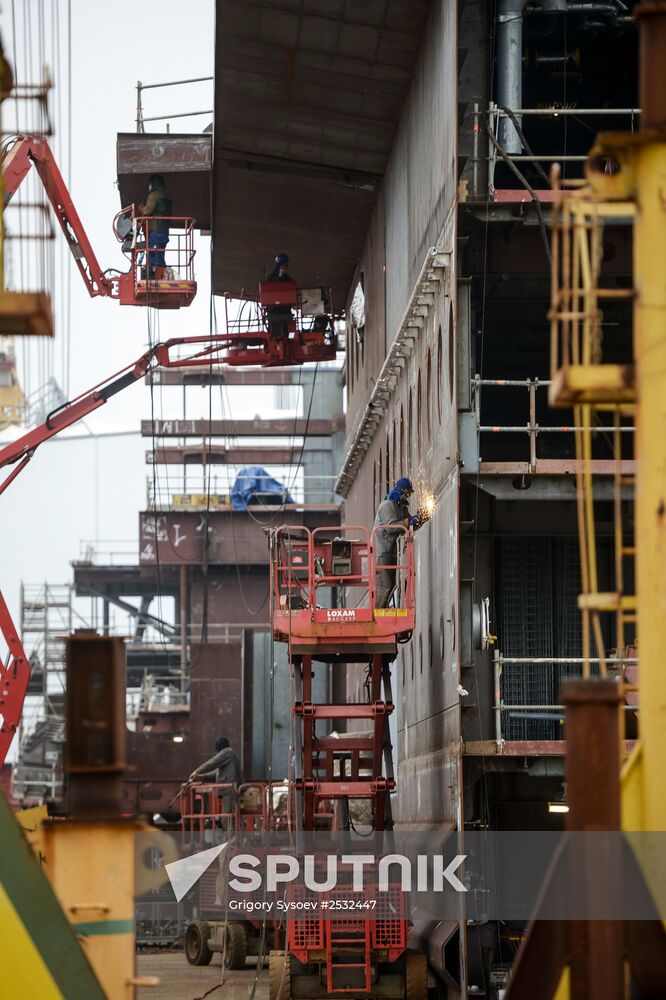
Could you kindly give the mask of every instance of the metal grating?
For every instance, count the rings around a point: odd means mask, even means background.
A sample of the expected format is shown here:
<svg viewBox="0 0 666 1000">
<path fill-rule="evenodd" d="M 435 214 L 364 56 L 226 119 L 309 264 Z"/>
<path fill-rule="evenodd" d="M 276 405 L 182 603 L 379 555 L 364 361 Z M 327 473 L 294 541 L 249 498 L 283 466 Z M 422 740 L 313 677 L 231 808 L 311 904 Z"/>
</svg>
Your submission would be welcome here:
<svg viewBox="0 0 666 1000">
<path fill-rule="evenodd" d="M 557 542 L 556 550 L 556 590 L 557 594 L 556 609 L 556 652 L 559 657 L 580 657 L 582 652 L 581 616 L 577 606 L 578 595 L 581 591 L 579 545 L 575 539 L 564 539 Z M 561 685 L 566 679 L 580 677 L 582 673 L 582 665 L 572 664 L 560 664 L 556 667 L 554 698 L 556 703 L 561 703 Z"/>
<path fill-rule="evenodd" d="M 373 896 L 377 901 L 376 916 L 371 929 L 372 939 L 372 946 L 379 949 L 388 948 L 397 948 L 404 949 L 407 945 L 406 939 L 408 926 L 405 916 L 405 895 L 399 887 L 391 887 L 388 892 L 376 891 Z"/>
<path fill-rule="evenodd" d="M 545 538 L 512 537 L 498 539 L 496 554 L 497 579 L 496 606 L 499 646 L 506 657 L 546 657 L 555 655 L 554 644 L 553 541 Z M 555 682 L 555 669 L 552 663 L 533 665 L 505 664 L 502 676 L 502 700 L 510 705 L 552 705 Z M 558 739 L 561 726 L 552 720 L 552 714 L 539 710 L 516 709 L 502 712 L 502 736 L 508 740 L 539 740 Z"/>
</svg>

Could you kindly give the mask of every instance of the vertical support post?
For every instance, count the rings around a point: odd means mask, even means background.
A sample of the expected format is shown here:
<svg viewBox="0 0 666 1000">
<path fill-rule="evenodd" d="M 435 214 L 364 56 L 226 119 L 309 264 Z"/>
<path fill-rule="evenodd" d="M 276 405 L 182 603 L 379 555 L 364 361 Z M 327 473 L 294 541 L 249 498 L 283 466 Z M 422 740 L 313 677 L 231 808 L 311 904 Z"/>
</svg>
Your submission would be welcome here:
<svg viewBox="0 0 666 1000">
<path fill-rule="evenodd" d="M 619 685 L 612 680 L 574 680 L 564 683 L 562 700 L 566 707 L 566 733 L 567 743 L 566 772 L 568 805 L 567 831 L 616 831 L 620 829 L 620 755 L 619 720 L 621 693 Z M 624 926 L 622 921 L 572 921 L 569 925 L 571 965 L 571 1000 L 624 1000 Z"/>
<path fill-rule="evenodd" d="M 295 711 L 295 705 L 302 705 L 303 699 L 301 657 L 293 657 L 291 667 L 293 680 L 294 704 L 292 711 L 293 736 L 292 747 L 294 764 L 293 771 L 293 786 L 303 781 L 303 719 Z M 299 849 L 302 838 L 303 824 L 303 810 L 304 792 L 299 794 L 298 789 L 294 796 L 294 824 L 297 849 Z"/>
<path fill-rule="evenodd" d="M 478 180 L 479 158 L 479 105 L 476 101 L 473 106 L 473 171 L 472 194 L 473 200 L 478 199 Z"/>
<path fill-rule="evenodd" d="M 537 457 L 536 453 L 537 439 L 536 412 L 536 380 L 528 379 L 529 404 L 530 450 L 530 473 L 536 473 Z"/>
<path fill-rule="evenodd" d="M 103 636 L 109 636 L 110 630 L 110 625 L 109 602 L 106 598 L 103 601 Z"/>
<path fill-rule="evenodd" d="M 514 111 L 522 108 L 523 14 L 523 0 L 499 0 L 497 20 L 497 101 L 500 109 L 507 108 Z M 522 150 L 522 143 L 513 123 L 506 115 L 501 115 L 499 123 L 499 143 L 507 154 L 520 154 Z M 518 125 L 522 125 L 522 115 L 516 115 Z"/>
<path fill-rule="evenodd" d="M 185 563 L 181 563 L 179 577 L 179 619 L 180 641 L 180 683 L 181 693 L 185 692 L 187 671 L 187 651 L 188 647 L 187 640 L 187 567 Z"/>
<path fill-rule="evenodd" d="M 502 658 L 499 650 L 495 648 L 493 652 L 494 692 L 494 714 L 495 736 L 497 751 L 501 752 L 502 742 L 501 689 Z"/>
<path fill-rule="evenodd" d="M 136 129 L 137 133 L 141 133 L 145 131 L 143 123 L 142 94 L 142 81 L 137 81 L 136 92 L 137 90 L 136 124 Z"/>
<path fill-rule="evenodd" d="M 494 174 L 497 156 L 496 149 L 489 134 L 488 139 L 488 152 L 487 156 L 488 166 L 488 184 L 487 198 L 491 200 L 494 193 Z M 496 105 L 492 102 L 490 102 L 488 112 L 488 130 L 494 137 L 496 113 L 495 111 Z"/>
</svg>

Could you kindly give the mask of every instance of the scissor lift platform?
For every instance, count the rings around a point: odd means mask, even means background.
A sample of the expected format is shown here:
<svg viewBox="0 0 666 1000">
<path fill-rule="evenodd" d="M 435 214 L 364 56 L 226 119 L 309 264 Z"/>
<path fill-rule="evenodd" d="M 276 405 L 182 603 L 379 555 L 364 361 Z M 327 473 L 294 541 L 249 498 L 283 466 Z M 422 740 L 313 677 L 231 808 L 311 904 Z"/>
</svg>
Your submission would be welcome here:
<svg viewBox="0 0 666 1000">
<path fill-rule="evenodd" d="M 350 804 L 359 799 L 370 805 L 373 831 L 392 831 L 391 794 L 395 786 L 389 718 L 394 709 L 390 665 L 401 643 L 409 642 L 415 623 L 415 582 L 412 532 L 396 524 L 396 558 L 391 564 L 376 559 L 375 535 L 362 526 L 314 529 L 283 527 L 271 532 L 271 608 L 274 639 L 288 644 L 293 688 L 296 829 L 313 831 L 322 808 L 331 802 L 341 830 L 350 828 Z M 370 885 L 363 888 L 376 902 L 379 914 L 325 914 L 312 919 L 288 919 L 286 953 L 271 952 L 269 986 L 271 1000 L 299 997 L 370 996 L 427 1000 L 427 965 L 425 955 L 407 952 L 408 923 L 406 899 L 399 886 L 390 886 L 387 894 Z M 355 664 L 364 674 L 365 700 L 353 703 L 314 702 L 314 663 Z M 389 573 L 395 580 L 393 607 L 376 608 L 379 573 Z M 344 886 L 331 891 L 348 897 L 354 893 Z M 333 724 L 337 734 L 329 734 L 328 727 Z"/>
</svg>

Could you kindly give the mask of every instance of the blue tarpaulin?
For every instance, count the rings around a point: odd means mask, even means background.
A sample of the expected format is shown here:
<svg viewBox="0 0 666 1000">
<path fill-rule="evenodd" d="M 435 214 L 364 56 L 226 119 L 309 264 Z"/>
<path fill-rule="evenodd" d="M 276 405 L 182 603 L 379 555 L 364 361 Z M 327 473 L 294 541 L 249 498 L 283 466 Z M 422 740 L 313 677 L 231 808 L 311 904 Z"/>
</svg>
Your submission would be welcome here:
<svg viewBox="0 0 666 1000">
<path fill-rule="evenodd" d="M 246 510 L 253 497 L 259 494 L 275 496 L 275 503 L 293 503 L 294 501 L 282 483 L 270 476 L 264 468 L 259 466 L 248 466 L 240 469 L 238 473 L 231 492 L 231 504 L 232 510 L 240 511 Z M 262 497 L 258 502 L 268 503 Z"/>
</svg>

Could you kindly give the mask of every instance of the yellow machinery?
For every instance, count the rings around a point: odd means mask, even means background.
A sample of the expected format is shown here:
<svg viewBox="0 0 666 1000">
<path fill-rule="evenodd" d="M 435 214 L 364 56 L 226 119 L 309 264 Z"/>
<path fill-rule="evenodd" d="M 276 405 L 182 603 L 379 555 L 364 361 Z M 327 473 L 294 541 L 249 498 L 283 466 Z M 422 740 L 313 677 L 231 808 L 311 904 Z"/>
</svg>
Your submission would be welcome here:
<svg viewBox="0 0 666 1000">
<path fill-rule="evenodd" d="M 136 986 L 157 985 L 158 979 L 135 976 L 134 894 L 146 892 L 164 882 L 164 868 L 151 869 L 144 854 L 154 847 L 166 864 L 179 855 L 171 839 L 122 811 L 125 734 L 125 652 L 121 639 L 79 633 L 67 640 L 67 660 L 65 769 L 68 775 L 66 796 L 58 811 L 48 814 L 44 806 L 19 815 L 23 832 L 0 794 L 0 937 L 14 960 L 7 962 L 2 984 L 7 996 L 42 1000 L 68 998 L 99 1000 L 132 1000 Z"/>
<path fill-rule="evenodd" d="M 553 359 L 555 371 L 550 401 L 555 405 L 575 406 L 583 426 L 579 455 L 579 520 L 584 591 L 579 601 L 583 613 L 585 656 L 589 656 L 590 632 L 601 646 L 598 616 L 607 611 L 617 615 L 617 647 L 623 649 L 625 623 L 636 620 L 640 646 L 640 741 L 623 769 L 622 824 L 627 830 L 666 831 L 666 796 L 662 785 L 666 756 L 666 675 L 663 669 L 663 625 L 666 615 L 666 459 L 663 445 L 666 422 L 666 73 L 666 3 L 648 3 L 637 8 L 641 29 L 641 132 L 600 134 L 588 158 L 586 188 L 563 197 L 555 233 L 553 323 Z M 630 467 L 616 441 L 616 590 L 611 594 L 599 593 L 597 587 L 591 474 L 588 467 L 595 412 L 613 410 L 616 434 L 622 422 L 635 416 L 635 543 L 625 537 L 620 508 L 621 488 L 634 485 Z M 600 279 L 601 219 L 622 216 L 634 219 L 634 289 L 603 288 Z M 609 296 L 629 296 L 633 302 L 633 365 L 604 365 L 600 329 L 602 301 Z M 635 558 L 636 595 L 624 593 L 625 560 Z"/>
<path fill-rule="evenodd" d="M 0 336 L 0 431 L 6 427 L 21 423 L 25 406 L 25 398 L 17 377 L 13 338 Z"/>
<path fill-rule="evenodd" d="M 21 292 L 7 290 L 5 286 L 4 252 L 5 230 L 3 213 L 0 213 L 0 336 L 26 335 L 53 336 L 53 324 L 50 298 L 44 291 L 29 291 Z M 13 74 L 10 64 L 6 61 L 0 43 L 0 102 L 8 97 L 13 87 Z M 0 177 L 0 197 L 5 204 L 3 185 Z M 2 395 L 0 391 L 0 416 L 2 404 Z"/>
<path fill-rule="evenodd" d="M 577 489 L 582 592 L 579 598 L 582 620 L 584 666 L 581 696 L 594 701 L 594 690 L 612 701 L 600 616 L 614 615 L 618 657 L 626 655 L 625 626 L 636 624 L 640 699 L 639 738 L 622 766 L 621 782 L 615 777 L 616 820 L 605 826 L 607 816 L 594 816 L 595 828 L 645 832 L 666 831 L 666 796 L 663 777 L 666 766 L 666 675 L 663 651 L 666 608 L 666 3 L 644 3 L 634 8 L 640 27 L 640 102 L 642 117 L 640 132 L 601 134 L 586 162 L 586 183 L 557 197 L 553 210 L 550 405 L 574 408 L 577 437 Z M 666 937 L 659 922 L 571 925 L 567 933 L 552 925 L 549 949 L 535 922 L 530 925 L 507 996 L 513 1000 L 527 996 L 525 982 L 547 950 L 560 956 L 541 997 L 576 998 L 614 1000 L 628 996 L 628 971 L 642 965 L 642 975 L 650 980 L 643 996 L 666 997 Z M 615 458 L 615 584 L 612 592 L 599 592 L 594 508 L 592 442 L 603 415 L 611 413 Z M 603 283 L 603 220 L 620 218 L 633 222 L 633 289 Z M 605 301 L 625 298 L 633 304 L 632 359 L 623 365 L 605 363 L 602 334 L 602 312 Z M 571 766 L 594 773 L 610 723 L 611 746 L 618 747 L 612 732 L 619 712 L 610 710 L 585 755 L 578 756 Z M 631 457 L 621 432 L 627 421 L 635 421 L 634 453 Z M 593 644 L 600 663 L 599 678 L 591 681 L 590 657 Z M 635 564 L 635 593 L 627 592 L 629 561 Z M 606 769 L 621 759 L 614 751 L 605 758 Z M 607 967 L 619 956 L 619 965 L 609 972 L 599 960 L 605 955 Z M 581 817 L 569 829 L 591 829 Z M 633 525 L 626 511 L 628 500 L 634 503 Z M 636 683 L 625 683 L 624 693 L 635 691 Z M 572 955 L 583 958 L 574 971 Z M 574 719 L 566 715 L 571 737 Z"/>
</svg>

